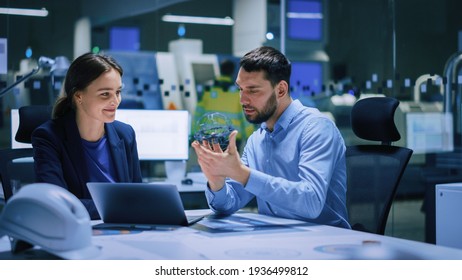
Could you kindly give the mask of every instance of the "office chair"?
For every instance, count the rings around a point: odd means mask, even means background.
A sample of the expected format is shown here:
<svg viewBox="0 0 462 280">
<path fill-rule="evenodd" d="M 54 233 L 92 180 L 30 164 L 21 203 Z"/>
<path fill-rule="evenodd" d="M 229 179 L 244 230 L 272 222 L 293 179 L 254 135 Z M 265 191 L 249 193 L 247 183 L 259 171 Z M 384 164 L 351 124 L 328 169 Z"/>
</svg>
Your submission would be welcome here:
<svg viewBox="0 0 462 280">
<path fill-rule="evenodd" d="M 347 182 L 347 206 L 349 214 L 349 221 L 353 229 L 384 235 L 387 220 L 395 194 L 402 176 L 413 152 L 411 149 L 391 145 L 392 142 L 398 141 L 401 137 L 394 123 L 394 113 L 399 104 L 397 99 L 386 97 L 373 97 L 358 100 L 351 110 L 351 127 L 356 136 L 365 140 L 380 141 L 380 144 L 365 144 L 348 146 L 346 152 Z"/>
<path fill-rule="evenodd" d="M 20 159 L 33 157 L 33 148 L 10 149 L 0 149 L 0 180 L 3 189 L 5 202 L 13 195 L 12 180 L 18 177 L 22 178 L 28 173 L 24 171 L 28 165 L 30 169 L 30 162 L 25 161 L 16 161 Z M 15 136 L 15 140 L 22 143 L 31 143 L 31 136 L 34 129 L 46 121 L 51 119 L 52 107 L 47 105 L 32 105 L 30 106 L 26 106 L 19 108 L 19 125 L 18 130 Z"/>
</svg>

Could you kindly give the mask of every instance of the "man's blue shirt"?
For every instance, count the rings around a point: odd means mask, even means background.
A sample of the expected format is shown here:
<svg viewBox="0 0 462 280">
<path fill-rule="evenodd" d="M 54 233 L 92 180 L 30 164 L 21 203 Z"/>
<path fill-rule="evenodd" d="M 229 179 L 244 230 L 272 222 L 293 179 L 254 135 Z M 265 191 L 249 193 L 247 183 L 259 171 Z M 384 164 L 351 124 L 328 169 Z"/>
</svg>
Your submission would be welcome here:
<svg viewBox="0 0 462 280">
<path fill-rule="evenodd" d="M 321 224 L 350 228 L 346 206 L 346 181 L 345 146 L 343 138 L 334 123 L 326 116 L 314 108 L 305 107 L 296 99 L 283 113 L 276 123 L 272 132 L 268 130 L 265 123 L 250 136 L 242 154 L 241 161 L 252 169 L 246 186 L 227 178 L 225 186 L 216 193 L 207 188 L 206 195 L 210 208 L 219 213 L 231 214 L 245 206 L 252 198 L 256 197 L 259 213 L 268 215 L 301 220 Z"/>
</svg>

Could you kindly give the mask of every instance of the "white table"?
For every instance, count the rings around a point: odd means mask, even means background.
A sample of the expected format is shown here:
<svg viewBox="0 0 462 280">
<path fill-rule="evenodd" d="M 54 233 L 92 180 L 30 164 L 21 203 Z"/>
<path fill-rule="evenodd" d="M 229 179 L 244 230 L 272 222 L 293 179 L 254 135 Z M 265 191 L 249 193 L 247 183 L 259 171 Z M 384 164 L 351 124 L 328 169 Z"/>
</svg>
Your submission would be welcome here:
<svg viewBox="0 0 462 280">
<path fill-rule="evenodd" d="M 101 232 L 93 237 L 94 244 L 102 248 L 99 259 L 135 259 L 200 260 L 207 259 L 222 260 L 251 259 L 262 260 L 268 259 L 275 260 L 372 259 L 455 259 L 462 260 L 462 250 L 413 241 L 355 231 L 328 226 L 310 224 L 298 221 L 277 218 L 246 212 L 219 219 L 205 219 L 191 227 L 181 227 L 174 230 L 133 232 L 129 234 L 114 234 L 114 232 Z M 22 256 L 11 256 L 7 239 L 0 239 L 0 258 L 19 258 Z M 210 210 L 193 210 L 194 214 L 208 212 Z"/>
</svg>

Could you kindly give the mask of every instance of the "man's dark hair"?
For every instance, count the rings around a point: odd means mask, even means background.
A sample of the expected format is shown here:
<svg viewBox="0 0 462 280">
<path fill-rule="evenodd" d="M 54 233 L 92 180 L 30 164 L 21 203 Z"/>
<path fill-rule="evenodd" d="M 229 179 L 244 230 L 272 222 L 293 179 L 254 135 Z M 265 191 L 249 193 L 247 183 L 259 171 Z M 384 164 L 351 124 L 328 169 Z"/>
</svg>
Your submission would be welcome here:
<svg viewBox="0 0 462 280">
<path fill-rule="evenodd" d="M 264 70 L 265 72 L 265 78 L 270 81 L 273 86 L 274 86 L 284 79 L 290 87 L 291 64 L 289 60 L 279 51 L 271 47 L 264 46 L 255 49 L 249 52 L 242 57 L 240 61 L 240 67 L 248 72 L 252 72 Z"/>
</svg>

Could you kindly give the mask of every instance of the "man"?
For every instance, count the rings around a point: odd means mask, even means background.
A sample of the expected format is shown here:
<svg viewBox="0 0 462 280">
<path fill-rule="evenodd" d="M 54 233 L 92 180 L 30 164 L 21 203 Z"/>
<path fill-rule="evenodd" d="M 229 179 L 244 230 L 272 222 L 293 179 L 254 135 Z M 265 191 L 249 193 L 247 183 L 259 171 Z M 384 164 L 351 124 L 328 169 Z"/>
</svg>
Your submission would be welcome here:
<svg viewBox="0 0 462 280">
<path fill-rule="evenodd" d="M 240 90 L 240 102 L 247 120 L 261 126 L 249 138 L 240 159 L 235 143 L 237 131 L 233 131 L 230 136 L 230 144 L 226 150 L 222 151 L 218 143 L 196 142 L 191 143 L 198 157 L 198 162 L 208 181 L 206 195 L 210 208 L 219 214 L 231 214 L 245 206 L 252 198 L 256 197 L 259 213 L 268 215 L 301 220 L 316 223 L 348 228 L 346 204 L 346 183 L 345 148 L 343 138 L 334 123 L 316 109 L 305 107 L 297 100 L 293 101 L 288 90 L 291 71 L 290 63 L 283 54 L 271 47 L 260 47 L 248 53 L 241 59 L 236 84 Z"/>
</svg>

